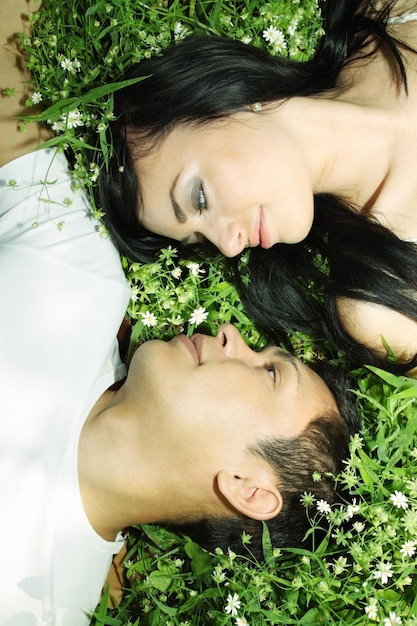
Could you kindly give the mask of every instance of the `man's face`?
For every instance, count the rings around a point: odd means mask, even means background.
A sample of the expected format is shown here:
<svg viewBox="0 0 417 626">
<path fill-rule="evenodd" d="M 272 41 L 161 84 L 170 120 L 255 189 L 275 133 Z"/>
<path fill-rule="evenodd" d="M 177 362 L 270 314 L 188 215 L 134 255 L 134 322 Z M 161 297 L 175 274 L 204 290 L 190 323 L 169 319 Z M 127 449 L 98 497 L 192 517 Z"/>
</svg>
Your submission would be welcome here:
<svg viewBox="0 0 417 626">
<path fill-rule="evenodd" d="M 140 414 L 147 415 L 144 426 L 147 440 L 156 442 L 158 447 L 180 455 L 184 452 L 192 463 L 211 458 L 223 465 L 237 456 L 247 456 L 247 448 L 261 439 L 293 437 L 299 435 L 313 418 L 320 414 L 338 410 L 330 391 L 320 377 L 294 357 L 281 349 L 270 348 L 257 352 L 250 349 L 233 325 L 220 326 L 216 338 L 197 334 L 190 338 L 181 335 L 169 342 L 151 341 L 142 345 L 133 357 L 127 383 L 129 389 L 133 389 L 140 406 Z"/>
</svg>

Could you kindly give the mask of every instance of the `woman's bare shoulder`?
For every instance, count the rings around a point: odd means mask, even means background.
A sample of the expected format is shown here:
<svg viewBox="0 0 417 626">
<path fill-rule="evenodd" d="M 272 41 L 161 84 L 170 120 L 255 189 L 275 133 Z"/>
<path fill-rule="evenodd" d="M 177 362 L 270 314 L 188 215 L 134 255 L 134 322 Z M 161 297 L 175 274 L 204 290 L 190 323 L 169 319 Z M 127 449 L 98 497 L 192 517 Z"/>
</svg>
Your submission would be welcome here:
<svg viewBox="0 0 417 626">
<path fill-rule="evenodd" d="M 49 137 L 49 132 L 44 128 L 36 124 L 29 124 L 24 132 L 20 130 L 17 118 L 25 113 L 25 103 L 30 92 L 30 76 L 25 68 L 24 60 L 18 49 L 17 32 L 25 32 L 28 28 L 28 13 L 37 10 L 41 4 L 28 0 L 1 0 L 0 5 L 0 134 L 2 140 L 0 144 L 0 165 L 5 163 L 35 148 Z M 31 113 L 35 112 L 31 108 Z"/>
<path fill-rule="evenodd" d="M 384 306 L 364 301 L 355 300 L 344 297 L 338 297 L 336 303 L 337 315 L 342 326 L 351 337 L 371 349 L 382 357 L 387 357 L 387 344 L 400 362 L 405 362 L 414 356 L 417 352 L 417 322 L 406 315 Z"/>
</svg>

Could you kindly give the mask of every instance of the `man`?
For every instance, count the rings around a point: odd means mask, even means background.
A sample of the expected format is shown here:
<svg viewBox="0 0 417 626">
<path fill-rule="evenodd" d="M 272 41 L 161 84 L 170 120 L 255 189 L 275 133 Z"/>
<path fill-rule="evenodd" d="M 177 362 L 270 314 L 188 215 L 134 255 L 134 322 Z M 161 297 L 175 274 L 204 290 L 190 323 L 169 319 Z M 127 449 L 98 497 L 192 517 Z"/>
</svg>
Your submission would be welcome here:
<svg viewBox="0 0 417 626">
<path fill-rule="evenodd" d="M 242 531 L 267 520 L 273 531 L 274 521 L 290 519 L 292 509 L 300 517 L 299 495 L 310 487 L 312 471 L 337 471 L 342 452 L 346 452 L 348 429 L 342 420 L 334 396 L 319 377 L 287 353 L 270 348 L 257 354 L 249 349 L 232 326 L 221 326 L 216 337 L 178 337 L 170 342 L 150 341 L 139 348 L 133 357 L 126 380 L 116 391 L 111 386 L 126 375 L 118 353 L 116 336 L 130 296 L 118 255 L 110 241 L 100 237 L 83 193 L 72 188 L 64 155 L 48 150 L 25 153 L 41 141 L 37 133 L 22 146 L 22 136 L 14 131 L 16 122 L 2 116 L 8 139 L 0 151 L 0 281 L 3 296 L 0 311 L 1 430 L 0 435 L 0 530 L 3 537 L 0 614 L 0 626 L 85 626 L 96 604 L 113 555 L 123 544 L 119 531 L 132 524 L 159 522 L 194 529 L 215 528 L 210 545 L 235 543 Z M 14 58 L 2 49 L 0 63 L 13 78 Z M 317 497 L 333 497 L 333 488 L 324 481 L 316 484 Z M 273 460 L 280 440 L 289 475 Z M 293 480 L 290 472 L 302 449 L 305 458 Z M 289 542 L 299 541 L 299 529 Z M 287 541 L 280 530 L 278 543 Z M 11 13 L 0 22 L 10 24 Z"/>
</svg>

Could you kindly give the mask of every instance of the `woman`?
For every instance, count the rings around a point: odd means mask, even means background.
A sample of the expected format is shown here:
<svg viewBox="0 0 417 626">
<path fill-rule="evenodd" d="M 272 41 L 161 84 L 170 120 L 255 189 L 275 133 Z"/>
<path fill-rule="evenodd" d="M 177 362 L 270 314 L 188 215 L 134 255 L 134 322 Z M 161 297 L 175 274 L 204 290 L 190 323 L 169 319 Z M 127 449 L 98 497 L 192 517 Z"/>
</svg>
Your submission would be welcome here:
<svg viewBox="0 0 417 626">
<path fill-rule="evenodd" d="M 312 61 L 300 63 L 278 58 L 239 43 L 215 38 L 194 38 L 134 67 L 129 77 L 150 76 L 117 96 L 115 110 L 117 120 L 110 129 L 115 153 L 108 169 L 101 174 L 99 201 L 105 210 L 107 226 L 124 255 L 147 261 L 152 252 L 173 239 L 190 244 L 208 240 L 227 256 L 236 257 L 247 247 L 254 247 L 249 260 L 250 282 L 241 280 L 238 263 L 236 275 L 248 308 L 256 322 L 272 336 L 284 330 L 301 330 L 329 338 L 336 347 L 345 350 L 353 363 L 371 363 L 407 372 L 417 364 L 417 257 L 413 239 L 417 239 L 415 158 L 417 154 L 417 46 L 416 7 L 409 2 L 376 2 L 356 0 L 329 0 L 324 6 L 325 35 Z"/>
</svg>

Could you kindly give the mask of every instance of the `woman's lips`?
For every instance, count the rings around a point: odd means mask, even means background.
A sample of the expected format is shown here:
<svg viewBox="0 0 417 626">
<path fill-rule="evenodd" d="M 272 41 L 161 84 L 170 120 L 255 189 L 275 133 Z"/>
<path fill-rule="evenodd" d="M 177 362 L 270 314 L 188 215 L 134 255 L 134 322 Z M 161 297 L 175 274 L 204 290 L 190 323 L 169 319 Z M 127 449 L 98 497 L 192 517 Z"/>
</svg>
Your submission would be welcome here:
<svg viewBox="0 0 417 626">
<path fill-rule="evenodd" d="M 271 236 L 266 220 L 263 208 L 261 206 L 260 208 L 253 226 L 249 242 L 249 247 L 255 247 L 259 245 L 263 248 L 270 248 L 272 245 L 272 240 Z"/>
<path fill-rule="evenodd" d="M 259 238 L 259 243 L 262 248 L 266 249 L 272 247 L 272 240 L 271 236 L 265 217 L 263 209 L 261 209 L 260 215 Z"/>
</svg>

